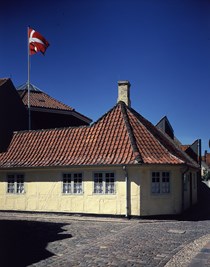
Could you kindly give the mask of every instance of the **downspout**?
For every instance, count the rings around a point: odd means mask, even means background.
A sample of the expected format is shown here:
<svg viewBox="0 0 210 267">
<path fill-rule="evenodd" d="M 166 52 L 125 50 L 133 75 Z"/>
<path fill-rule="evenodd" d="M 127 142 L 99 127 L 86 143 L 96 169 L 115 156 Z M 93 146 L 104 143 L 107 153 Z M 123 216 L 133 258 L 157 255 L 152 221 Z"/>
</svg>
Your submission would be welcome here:
<svg viewBox="0 0 210 267">
<path fill-rule="evenodd" d="M 198 174 L 197 187 L 197 198 L 199 202 L 201 198 L 201 185 L 202 181 L 201 177 L 202 177 L 201 173 L 202 157 L 201 139 L 198 139 L 198 161 L 200 168 L 200 170 Z"/>
<path fill-rule="evenodd" d="M 125 176 L 125 183 L 126 189 L 125 187 L 126 191 L 126 196 L 125 200 L 126 204 L 125 202 L 126 205 L 125 210 L 125 217 L 128 218 L 129 218 L 129 195 L 128 184 L 129 180 L 128 173 L 126 167 L 126 165 L 124 165 L 122 166 Z"/>
<path fill-rule="evenodd" d="M 181 212 L 185 211 L 184 210 L 184 175 L 188 172 L 189 168 L 189 166 L 186 166 L 186 168 L 183 172 L 182 170 L 182 205 Z"/>
</svg>

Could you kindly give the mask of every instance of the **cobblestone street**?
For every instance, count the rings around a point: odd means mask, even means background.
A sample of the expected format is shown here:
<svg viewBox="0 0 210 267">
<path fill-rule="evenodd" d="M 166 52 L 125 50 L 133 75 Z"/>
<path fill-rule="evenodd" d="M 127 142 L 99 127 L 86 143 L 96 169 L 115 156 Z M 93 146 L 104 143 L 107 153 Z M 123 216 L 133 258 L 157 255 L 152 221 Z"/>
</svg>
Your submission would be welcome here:
<svg viewBox="0 0 210 267">
<path fill-rule="evenodd" d="M 202 197 L 197 205 L 183 215 L 177 218 L 133 219 L 83 216 L 74 216 L 65 214 L 0 212 L 0 249 L 1 253 L 0 262 L 0 267 L 22 267 L 26 266 L 41 267 L 70 267 L 74 266 L 93 267 L 117 266 L 136 267 L 142 266 L 147 267 L 197 267 L 210 266 L 210 205 L 210 189 L 202 184 Z"/>
<path fill-rule="evenodd" d="M 203 246 L 210 240 L 210 220 L 193 221 L 175 220 L 130 220 L 124 219 L 102 218 L 47 214 L 9 213 L 1 212 L 1 249 L 2 253 L 0 266 L 4 267 L 11 266 L 100 266 L 186 266 L 190 263 L 193 257 L 198 253 L 201 248 L 199 244 Z M 180 254 L 184 251 L 184 257 Z M 176 255 L 179 255 L 177 262 Z"/>
</svg>

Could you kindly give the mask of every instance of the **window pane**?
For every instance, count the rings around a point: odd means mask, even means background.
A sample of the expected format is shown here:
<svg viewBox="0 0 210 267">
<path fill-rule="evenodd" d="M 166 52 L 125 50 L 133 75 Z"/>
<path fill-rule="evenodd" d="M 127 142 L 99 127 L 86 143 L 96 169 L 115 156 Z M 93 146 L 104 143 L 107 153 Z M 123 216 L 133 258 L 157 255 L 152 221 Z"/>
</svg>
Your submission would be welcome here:
<svg viewBox="0 0 210 267">
<path fill-rule="evenodd" d="M 13 178 L 8 178 L 7 189 L 7 193 L 15 193 L 15 179 Z"/>
<path fill-rule="evenodd" d="M 160 193 L 160 183 L 159 182 L 156 182 L 152 183 L 152 193 Z"/>
<path fill-rule="evenodd" d="M 115 192 L 115 185 L 113 175 L 113 173 L 106 173 L 105 188 L 105 193 L 108 194 L 114 194 Z"/>
<path fill-rule="evenodd" d="M 158 172 L 152 172 L 152 181 L 151 188 L 151 192 L 156 194 L 159 193 L 160 193 L 160 173 Z"/>
<path fill-rule="evenodd" d="M 64 173 L 63 176 L 63 178 L 71 178 L 71 174 L 69 173 Z"/>
<path fill-rule="evenodd" d="M 94 176 L 94 193 L 97 193 L 102 194 L 103 192 L 103 184 L 102 173 L 95 173 Z"/>
<path fill-rule="evenodd" d="M 21 178 L 17 178 L 17 182 L 16 193 L 20 194 L 24 193 L 24 179 L 22 177 L 24 176 L 21 175 L 17 175 Z"/>
<path fill-rule="evenodd" d="M 162 193 L 170 193 L 170 181 L 169 172 L 163 172 L 162 175 L 162 187 L 161 189 Z"/>
<path fill-rule="evenodd" d="M 78 178 L 83 176 L 82 175 L 81 173 L 75 173 L 74 176 L 75 177 L 74 180 L 74 193 L 78 194 L 82 193 L 82 178 Z"/>
<path fill-rule="evenodd" d="M 63 174 L 63 178 L 64 176 L 63 181 L 63 192 L 64 194 L 68 194 L 71 193 L 71 177 L 70 179 L 71 175 L 72 174 Z"/>
</svg>

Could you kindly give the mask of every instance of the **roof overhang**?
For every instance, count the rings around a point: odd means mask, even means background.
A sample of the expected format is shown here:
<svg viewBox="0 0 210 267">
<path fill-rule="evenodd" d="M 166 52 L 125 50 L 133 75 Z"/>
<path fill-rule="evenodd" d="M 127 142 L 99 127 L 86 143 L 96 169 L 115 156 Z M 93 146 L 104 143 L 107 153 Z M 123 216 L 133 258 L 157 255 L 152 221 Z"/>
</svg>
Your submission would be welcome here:
<svg viewBox="0 0 210 267">
<path fill-rule="evenodd" d="M 41 107 L 43 108 L 35 107 L 30 107 L 30 109 L 31 111 L 40 112 L 50 113 L 66 115 L 70 115 L 75 117 L 86 122 L 86 123 L 90 124 L 92 121 L 91 119 L 87 117 L 82 115 L 74 110 L 65 110 L 53 109 L 45 108 Z M 28 110 L 28 107 L 27 108 Z"/>
</svg>

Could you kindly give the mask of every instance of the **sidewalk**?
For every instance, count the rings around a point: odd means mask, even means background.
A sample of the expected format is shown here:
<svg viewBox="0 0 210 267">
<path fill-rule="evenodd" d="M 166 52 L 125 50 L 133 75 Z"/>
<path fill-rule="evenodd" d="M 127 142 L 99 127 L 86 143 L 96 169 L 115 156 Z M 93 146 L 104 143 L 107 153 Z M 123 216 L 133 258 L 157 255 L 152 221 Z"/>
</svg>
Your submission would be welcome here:
<svg viewBox="0 0 210 267">
<path fill-rule="evenodd" d="M 189 265 L 189 267 L 203 267 L 210 266 L 210 240 L 200 251 L 193 259 Z"/>
</svg>

